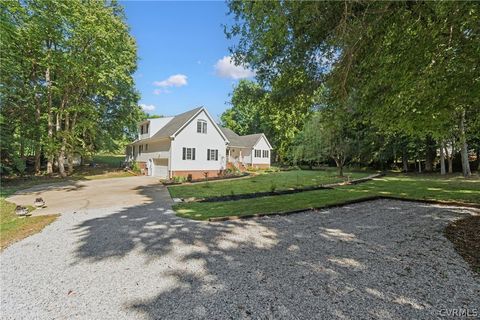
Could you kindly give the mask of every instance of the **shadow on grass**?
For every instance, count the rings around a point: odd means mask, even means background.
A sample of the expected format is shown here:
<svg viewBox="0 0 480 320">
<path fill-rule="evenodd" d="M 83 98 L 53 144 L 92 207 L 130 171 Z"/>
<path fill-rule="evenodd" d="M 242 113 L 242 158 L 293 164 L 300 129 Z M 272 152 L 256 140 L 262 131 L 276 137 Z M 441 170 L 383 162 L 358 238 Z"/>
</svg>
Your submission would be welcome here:
<svg viewBox="0 0 480 320">
<path fill-rule="evenodd" d="M 198 318 L 272 318 L 276 319 L 386 317 L 424 318 L 433 316 L 442 307 L 479 304 L 479 296 L 471 293 L 479 290 L 479 284 L 471 279 L 468 268 L 442 234 L 443 227 L 451 220 L 470 215 L 469 211 L 452 208 L 434 208 L 430 206 L 383 200 L 306 214 L 218 223 L 206 223 L 183 219 L 173 215 L 169 196 L 157 186 L 138 188 L 139 192 L 151 199 L 148 203 L 82 222 L 74 228 L 80 239 L 76 253 L 77 263 L 87 261 L 93 264 L 109 259 L 115 261 L 120 269 L 124 257 L 137 253 L 144 262 L 131 271 L 148 273 L 148 279 L 156 285 L 156 296 L 124 301 L 125 309 L 143 314 L 149 319 Z M 454 293 L 452 284 L 462 285 L 462 290 Z"/>
</svg>

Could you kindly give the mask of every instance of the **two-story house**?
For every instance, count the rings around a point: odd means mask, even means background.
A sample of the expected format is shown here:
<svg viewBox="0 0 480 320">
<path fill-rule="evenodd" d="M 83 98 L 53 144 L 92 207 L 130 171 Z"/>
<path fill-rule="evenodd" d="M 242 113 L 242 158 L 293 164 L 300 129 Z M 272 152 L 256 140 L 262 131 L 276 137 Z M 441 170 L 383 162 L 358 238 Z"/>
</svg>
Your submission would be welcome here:
<svg viewBox="0 0 480 320">
<path fill-rule="evenodd" d="M 206 173 L 209 177 L 214 177 L 220 174 L 226 169 L 233 166 L 243 170 L 248 167 L 265 168 L 270 166 L 271 146 L 264 134 L 256 134 L 244 136 L 239 136 L 232 131 L 218 126 L 205 108 L 200 107 L 172 117 L 165 117 L 146 120 L 139 124 L 139 138 L 127 146 L 126 161 L 136 161 L 146 174 L 166 179 L 176 176 L 190 176 L 194 179 L 204 178 Z"/>
</svg>

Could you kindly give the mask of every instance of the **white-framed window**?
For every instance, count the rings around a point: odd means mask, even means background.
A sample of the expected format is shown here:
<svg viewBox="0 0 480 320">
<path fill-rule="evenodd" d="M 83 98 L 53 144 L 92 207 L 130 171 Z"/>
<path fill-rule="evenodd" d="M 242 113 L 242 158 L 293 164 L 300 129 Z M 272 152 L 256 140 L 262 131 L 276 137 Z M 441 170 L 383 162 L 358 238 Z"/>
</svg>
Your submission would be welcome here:
<svg viewBox="0 0 480 320">
<path fill-rule="evenodd" d="M 149 151 L 148 150 L 148 144 L 145 144 L 145 152 Z"/>
<path fill-rule="evenodd" d="M 218 149 L 207 149 L 207 160 L 210 161 L 218 161 Z"/>
<path fill-rule="evenodd" d="M 148 133 L 149 131 L 149 124 L 148 122 L 145 126 L 145 133 Z"/>
<path fill-rule="evenodd" d="M 140 134 L 144 134 L 144 127 L 142 124 L 140 127 Z"/>
<path fill-rule="evenodd" d="M 269 150 L 262 150 L 262 157 L 264 158 L 268 158 L 269 156 Z"/>
<path fill-rule="evenodd" d="M 254 152 L 254 156 L 257 158 L 261 158 L 261 152 L 262 150 L 255 149 Z"/>
<path fill-rule="evenodd" d="M 189 148 L 183 147 L 182 158 L 184 160 L 195 160 L 195 148 Z"/>
<path fill-rule="evenodd" d="M 143 145 L 139 145 L 139 147 L 138 154 L 141 155 L 143 151 Z"/>
<path fill-rule="evenodd" d="M 207 133 L 207 122 L 204 120 L 199 119 L 198 121 L 197 119 L 197 133 Z"/>
</svg>

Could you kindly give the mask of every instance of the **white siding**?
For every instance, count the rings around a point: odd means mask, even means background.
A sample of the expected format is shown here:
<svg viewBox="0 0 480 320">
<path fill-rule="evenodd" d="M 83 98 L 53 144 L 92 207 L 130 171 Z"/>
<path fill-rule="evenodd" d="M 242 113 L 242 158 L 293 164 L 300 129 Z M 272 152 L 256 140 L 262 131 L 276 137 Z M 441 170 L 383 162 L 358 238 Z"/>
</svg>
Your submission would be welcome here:
<svg viewBox="0 0 480 320">
<path fill-rule="evenodd" d="M 170 139 L 164 139 L 159 141 L 152 141 L 145 143 L 140 142 L 135 144 L 135 160 L 141 162 L 146 162 L 150 159 L 165 158 L 169 158 L 170 144 Z M 143 151 L 141 155 L 138 155 L 139 145 L 143 145 Z M 145 150 L 145 145 L 148 144 L 148 151 Z"/>
<path fill-rule="evenodd" d="M 271 151 L 269 146 L 267 142 L 263 136 L 262 137 L 256 144 L 253 148 L 252 151 L 252 156 L 253 162 L 252 160 L 252 165 L 259 164 L 270 164 Z M 262 157 L 255 157 L 255 154 L 253 150 L 262 150 L 260 156 Z M 268 156 L 267 158 L 263 158 L 263 150 L 268 150 L 269 152 Z"/>
<path fill-rule="evenodd" d="M 164 117 L 162 118 L 149 119 L 146 121 L 141 123 L 138 127 L 138 133 L 139 139 L 146 139 L 151 137 L 167 124 L 171 119 L 172 121 L 173 117 Z M 141 125 L 145 126 L 148 122 L 149 124 L 149 128 L 148 132 L 147 132 L 142 135 L 140 129 Z"/>
<path fill-rule="evenodd" d="M 222 170 L 226 168 L 226 146 L 225 141 L 215 127 L 214 123 L 210 120 L 205 111 L 202 111 L 178 134 L 172 142 L 171 157 L 171 165 L 170 170 L 174 171 L 201 170 Z M 195 160 L 183 160 L 182 157 L 183 147 L 192 148 L 196 148 L 195 155 Z M 199 119 L 207 121 L 207 133 L 197 133 L 197 120 Z M 213 160 L 207 161 L 207 149 L 218 149 L 218 161 Z"/>
</svg>

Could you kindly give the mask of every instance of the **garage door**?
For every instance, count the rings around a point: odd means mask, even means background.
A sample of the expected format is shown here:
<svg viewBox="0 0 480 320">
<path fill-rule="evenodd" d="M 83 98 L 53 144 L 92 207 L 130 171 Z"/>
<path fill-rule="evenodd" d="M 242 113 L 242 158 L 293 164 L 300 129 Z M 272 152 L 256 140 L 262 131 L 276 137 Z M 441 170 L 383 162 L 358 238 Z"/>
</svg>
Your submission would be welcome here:
<svg viewBox="0 0 480 320">
<path fill-rule="evenodd" d="M 153 166 L 154 164 L 153 172 L 153 176 L 167 179 L 168 177 L 168 159 L 153 159 Z"/>
</svg>

